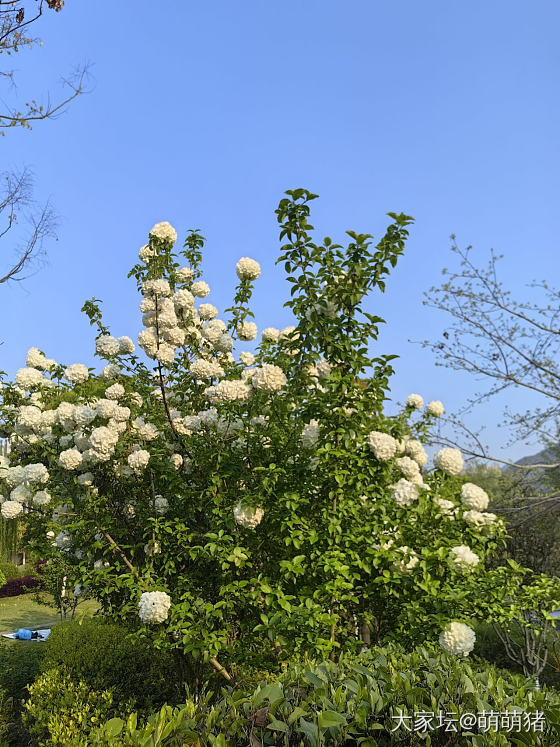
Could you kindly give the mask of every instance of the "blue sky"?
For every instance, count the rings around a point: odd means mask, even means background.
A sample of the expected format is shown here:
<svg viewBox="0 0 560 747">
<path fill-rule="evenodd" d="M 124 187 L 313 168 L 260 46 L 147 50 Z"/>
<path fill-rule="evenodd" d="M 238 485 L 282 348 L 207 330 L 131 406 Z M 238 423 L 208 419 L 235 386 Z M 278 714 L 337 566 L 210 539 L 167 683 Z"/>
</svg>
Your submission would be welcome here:
<svg viewBox="0 0 560 747">
<path fill-rule="evenodd" d="M 385 297 L 372 297 L 369 308 L 388 320 L 377 349 L 400 355 L 391 396 L 399 401 L 413 390 L 457 410 L 479 385 L 468 377 L 435 367 L 432 354 L 407 341 L 441 337 L 447 318 L 422 306 L 422 293 L 441 280 L 441 268 L 454 266 L 448 235 L 455 233 L 461 245 L 473 244 L 482 264 L 491 246 L 503 254 L 502 278 L 520 296 L 527 281 L 558 276 L 559 263 L 555 242 L 560 167 L 558 74 L 560 6 L 555 0 L 452 3 L 447 0 L 334 1 L 328 0 L 209 2 L 112 3 L 110 12 L 100 3 L 69 0 L 61 13 L 48 12 L 37 31 L 45 45 L 12 59 L 22 98 L 50 90 L 53 99 L 61 92 L 60 77 L 85 60 L 94 64 L 92 90 L 55 121 L 38 124 L 32 131 L 10 129 L 0 143 L 3 170 L 27 164 L 35 173 L 37 198 L 50 198 L 61 218 L 57 242 L 49 245 L 48 264 L 23 284 L 1 289 L 0 367 L 13 374 L 23 363 L 27 348 L 35 344 L 50 356 L 68 363 L 93 361 L 93 334 L 79 309 L 87 297 L 103 298 L 106 318 L 115 334 L 136 336 L 140 326 L 135 287 L 126 275 L 154 222 L 168 219 L 183 237 L 190 227 L 200 228 L 208 240 L 205 266 L 213 303 L 223 310 L 229 303 L 237 258 L 250 255 L 263 264 L 253 307 L 261 326 L 289 324 L 282 270 L 273 264 L 279 249 L 274 210 L 285 189 L 304 186 L 322 196 L 313 206 L 313 222 L 319 233 L 341 240 L 347 228 L 382 236 L 388 211 L 406 212 L 416 219 L 405 256 L 391 276 Z M 507 435 L 496 428 L 504 402 L 493 402 L 468 421 L 474 427 L 487 423 L 487 439 L 498 455 L 515 458 L 532 450 L 522 444 L 500 451 Z M 526 409 L 537 402 L 520 394 L 508 397 L 512 408 Z"/>
</svg>

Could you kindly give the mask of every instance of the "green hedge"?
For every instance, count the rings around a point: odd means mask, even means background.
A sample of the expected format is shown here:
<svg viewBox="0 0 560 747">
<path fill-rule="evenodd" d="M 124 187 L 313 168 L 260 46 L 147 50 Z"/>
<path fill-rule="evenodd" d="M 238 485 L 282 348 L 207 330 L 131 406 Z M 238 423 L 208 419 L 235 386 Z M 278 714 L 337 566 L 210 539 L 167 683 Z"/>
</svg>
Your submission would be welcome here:
<svg viewBox="0 0 560 747">
<path fill-rule="evenodd" d="M 41 667 L 42 672 L 54 669 L 62 669 L 75 682 L 82 681 L 95 691 L 114 690 L 116 699 L 123 702 L 133 698 L 137 710 L 152 709 L 166 703 L 177 703 L 183 691 L 177 677 L 172 658 L 169 653 L 153 649 L 147 641 L 129 639 L 127 629 L 99 618 L 87 618 L 81 621 L 66 621 L 54 626 L 45 644 Z"/>
<path fill-rule="evenodd" d="M 210 694 L 177 708 L 165 707 L 143 724 L 134 713 L 127 720 L 115 718 L 91 733 L 90 744 L 115 747 L 159 745 L 167 747 L 183 745 L 238 747 L 254 745 L 285 745 L 317 747 L 336 745 L 371 747 L 385 745 L 442 747 L 448 745 L 483 747 L 507 747 L 511 745 L 560 745 L 560 693 L 553 690 L 536 692 L 524 678 L 486 666 L 478 665 L 420 648 L 408 653 L 396 647 L 374 650 L 362 656 L 306 667 L 295 665 L 274 683 L 260 685 L 253 689 L 224 688 L 217 699 Z M 463 714 L 493 711 L 510 712 L 516 709 L 532 712 L 543 711 L 546 715 L 546 732 L 498 733 L 478 733 L 463 731 L 454 736 L 442 728 L 429 730 L 424 735 L 401 728 L 394 732 L 399 712 L 412 717 L 418 712 Z"/>
<path fill-rule="evenodd" d="M 23 699 L 28 696 L 27 686 L 34 682 L 40 671 L 40 661 L 43 653 L 42 644 L 30 643 L 19 643 L 14 645 L 6 645 L 0 644 L 0 745 L 8 744 L 12 747 L 19 745 L 30 745 L 29 736 L 26 731 L 22 728 L 20 719 Z"/>
</svg>

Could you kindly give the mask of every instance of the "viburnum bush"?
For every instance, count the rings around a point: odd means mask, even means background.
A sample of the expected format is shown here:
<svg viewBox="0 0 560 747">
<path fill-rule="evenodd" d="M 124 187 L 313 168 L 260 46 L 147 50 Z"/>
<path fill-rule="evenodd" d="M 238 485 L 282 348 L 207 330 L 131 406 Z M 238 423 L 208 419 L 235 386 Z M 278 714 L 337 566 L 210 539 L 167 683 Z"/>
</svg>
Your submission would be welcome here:
<svg viewBox="0 0 560 747">
<path fill-rule="evenodd" d="M 488 495 L 460 477 L 463 461 L 458 450 L 441 449 L 429 471 L 423 442 L 444 405 L 412 393 L 396 417 L 384 414 L 394 356 L 371 353 L 382 319 L 363 309 L 370 291 L 385 291 L 386 277 L 404 250 L 411 217 L 390 213 L 391 223 L 377 245 L 370 235 L 349 231 L 345 248 L 328 238 L 315 244 L 309 222 L 311 192 L 289 191 L 276 210 L 282 245 L 279 260 L 287 274 L 294 325 L 281 330 L 267 326 L 251 351 L 243 347 L 259 337 L 249 303 L 261 270 L 257 262 L 244 256 L 236 266 L 238 282 L 232 304 L 222 314 L 207 300 L 210 290 L 201 273 L 203 236 L 190 231 L 181 251 L 174 249 L 178 235 L 168 223 L 155 224 L 132 272 L 140 291 L 143 328 L 138 337 L 140 355 L 129 337 L 114 337 L 104 323 L 97 299 L 86 302 L 84 309 L 96 331 L 95 354 L 105 362 L 101 374 L 79 363 L 63 366 L 32 347 L 25 366 L 2 389 L 3 428 L 11 434 L 12 453 L 0 463 L 3 518 L 25 521 L 27 543 L 38 553 L 63 556 L 72 567 L 77 591 L 96 597 L 107 615 L 135 623 L 139 631 L 188 660 L 209 660 L 223 675 L 237 661 L 265 655 L 280 658 L 303 652 L 324 656 L 392 639 L 413 643 L 439 641 L 452 654 L 467 655 L 475 642 L 469 623 L 475 617 L 499 621 L 515 614 L 516 591 L 527 582 L 527 571 L 516 566 L 486 570 L 485 560 L 505 538 L 504 525 L 488 511 Z M 541 577 L 539 586 L 560 598 L 556 582 Z"/>
</svg>

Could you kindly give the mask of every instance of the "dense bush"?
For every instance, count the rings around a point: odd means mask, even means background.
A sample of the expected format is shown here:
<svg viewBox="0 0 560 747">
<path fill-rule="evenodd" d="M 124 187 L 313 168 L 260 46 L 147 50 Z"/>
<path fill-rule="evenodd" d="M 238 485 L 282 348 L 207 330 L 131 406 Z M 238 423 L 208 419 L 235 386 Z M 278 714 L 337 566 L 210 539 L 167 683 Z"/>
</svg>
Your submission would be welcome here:
<svg viewBox="0 0 560 747">
<path fill-rule="evenodd" d="M 122 701 L 118 703 L 111 690 L 95 691 L 86 683 L 80 680 L 74 680 L 61 670 L 54 668 L 42 674 L 29 689 L 30 696 L 24 707 L 23 724 L 40 745 L 65 745 L 75 747 L 88 744 L 88 733 L 105 720 L 123 712 L 124 705 Z"/>
<path fill-rule="evenodd" d="M 0 597 L 9 597 L 18 596 L 32 590 L 40 584 L 40 580 L 32 576 L 24 576 L 26 577 L 14 578 L 6 582 L 0 589 Z"/>
<path fill-rule="evenodd" d="M 215 702 L 209 695 L 195 703 L 191 698 L 182 708 L 165 707 L 140 726 L 133 715 L 126 724 L 117 718 L 92 734 L 92 743 L 111 746 L 148 744 L 169 745 L 265 745 L 408 745 L 447 745 L 506 746 L 511 744 L 558 745 L 560 712 L 560 694 L 555 691 L 536 692 L 524 678 L 487 666 L 473 665 L 441 653 L 420 649 L 407 653 L 396 647 L 374 650 L 358 657 L 344 657 L 336 664 L 330 661 L 311 666 L 295 665 L 275 682 L 251 688 L 225 690 Z M 458 716 L 486 711 L 511 712 L 517 708 L 530 713 L 542 710 L 547 715 L 545 731 L 518 735 L 493 732 L 476 735 L 464 729 L 454 737 L 443 728 L 428 730 L 427 735 L 396 727 L 400 710 L 408 716 L 421 712 Z M 156 733 L 167 735 L 160 741 L 152 741 Z"/>
<path fill-rule="evenodd" d="M 22 728 L 20 720 L 22 701 L 28 694 L 27 686 L 35 681 L 40 669 L 40 661 L 43 651 L 41 646 L 33 644 L 20 644 L 18 645 L 0 645 L 0 744 L 3 745 L 7 743 L 11 746 L 29 744 L 28 736 Z"/>
<path fill-rule="evenodd" d="M 7 562 L 0 562 L 0 579 L 3 575 L 5 578 L 4 584 L 8 580 L 18 578 L 22 575 L 15 564 Z"/>
<path fill-rule="evenodd" d="M 154 650 L 148 643 L 129 639 L 127 628 L 95 618 L 64 622 L 54 627 L 45 645 L 41 668 L 43 672 L 56 668 L 64 670 L 75 683 L 82 681 L 95 690 L 114 690 L 116 701 L 122 702 L 132 698 L 137 709 L 158 707 L 166 702 L 177 702 L 181 695 L 172 657 L 169 652 Z"/>
</svg>

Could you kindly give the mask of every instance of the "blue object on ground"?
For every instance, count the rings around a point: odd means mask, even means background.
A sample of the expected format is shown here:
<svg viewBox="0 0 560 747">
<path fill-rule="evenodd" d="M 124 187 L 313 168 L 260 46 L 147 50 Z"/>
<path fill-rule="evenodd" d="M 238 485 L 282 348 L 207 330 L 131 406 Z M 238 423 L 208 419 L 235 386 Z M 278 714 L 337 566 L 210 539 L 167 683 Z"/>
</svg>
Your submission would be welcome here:
<svg viewBox="0 0 560 747">
<path fill-rule="evenodd" d="M 16 634 L 17 638 L 21 640 L 30 640 L 32 635 L 32 631 L 28 629 L 19 629 Z"/>
</svg>

